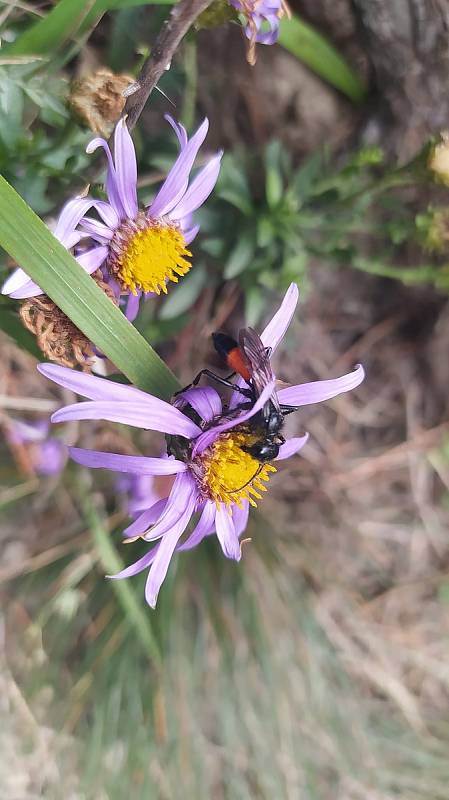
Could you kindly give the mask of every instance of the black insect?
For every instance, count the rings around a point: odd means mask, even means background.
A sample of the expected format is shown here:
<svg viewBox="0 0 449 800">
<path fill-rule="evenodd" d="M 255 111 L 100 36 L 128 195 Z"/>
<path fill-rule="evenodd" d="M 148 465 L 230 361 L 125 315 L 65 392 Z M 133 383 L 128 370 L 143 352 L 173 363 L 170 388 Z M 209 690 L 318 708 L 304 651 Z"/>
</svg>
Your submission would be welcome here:
<svg viewBox="0 0 449 800">
<path fill-rule="evenodd" d="M 212 334 L 215 349 L 233 372 L 224 378 L 207 369 L 200 371 L 191 385 L 196 386 L 203 375 L 241 394 L 244 400 L 229 413 L 248 408 L 256 402 L 268 384 L 275 380 L 271 367 L 270 359 L 272 348 L 265 347 L 259 335 L 251 328 L 240 330 L 238 342 L 229 335 L 219 332 Z M 245 427 L 249 432 L 257 437 L 253 444 L 241 447 L 261 463 L 271 461 L 278 456 L 280 447 L 285 441 L 281 433 L 284 423 L 284 417 L 296 409 L 296 407 L 281 405 L 274 389 L 272 394 L 261 410 L 245 423 Z M 237 373 L 247 385 L 243 386 L 235 383 L 231 380 Z"/>
</svg>

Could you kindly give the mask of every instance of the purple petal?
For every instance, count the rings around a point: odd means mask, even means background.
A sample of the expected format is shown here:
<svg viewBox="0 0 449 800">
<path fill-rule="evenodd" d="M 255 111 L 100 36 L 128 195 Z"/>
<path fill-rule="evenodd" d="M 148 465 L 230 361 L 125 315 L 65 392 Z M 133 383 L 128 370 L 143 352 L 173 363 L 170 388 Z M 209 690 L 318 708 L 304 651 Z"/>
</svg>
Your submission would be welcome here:
<svg viewBox="0 0 449 800">
<path fill-rule="evenodd" d="M 279 453 L 275 460 L 277 461 L 289 458 L 300 450 L 306 443 L 309 437 L 309 434 L 305 434 L 304 436 L 300 437 L 296 437 L 288 439 L 279 449 Z"/>
<path fill-rule="evenodd" d="M 121 219 L 126 216 L 121 200 L 118 188 L 116 172 L 111 152 L 108 144 L 105 139 L 98 137 L 90 142 L 86 148 L 86 152 L 90 154 L 100 147 L 104 149 L 108 162 L 108 167 L 106 179 L 106 191 L 110 204 L 117 215 L 118 219 Z"/>
<path fill-rule="evenodd" d="M 27 284 L 32 281 L 22 268 L 17 268 L 12 272 L 4 283 L 1 290 L 3 295 L 9 295 L 16 291 L 21 289 Z"/>
<path fill-rule="evenodd" d="M 197 437 L 201 431 L 199 427 L 186 417 L 177 409 L 156 398 L 151 398 L 150 402 L 133 403 L 129 402 L 121 403 L 114 401 L 98 401 L 77 403 L 65 407 L 52 414 L 52 422 L 60 422 L 85 419 L 100 419 L 164 433 L 182 436 L 189 439 Z"/>
<path fill-rule="evenodd" d="M 138 213 L 137 192 L 137 166 L 134 146 L 124 118 L 123 118 L 116 124 L 114 139 L 114 148 L 115 164 L 117 187 L 123 207 L 127 216 L 133 220 Z"/>
<path fill-rule="evenodd" d="M 149 529 L 148 528 L 158 522 L 160 518 L 165 517 L 166 508 L 168 504 L 168 498 L 164 498 L 159 500 L 141 514 L 123 531 L 123 536 L 126 538 L 132 538 L 136 536 L 139 536 Z"/>
<path fill-rule="evenodd" d="M 206 118 L 195 134 L 185 146 L 182 150 L 153 201 L 147 211 L 147 215 L 151 217 L 160 217 L 169 213 L 179 202 L 186 191 L 188 184 L 189 175 L 198 152 L 206 136 L 209 124 Z"/>
<path fill-rule="evenodd" d="M 107 202 L 100 200 L 95 200 L 94 207 L 103 221 L 110 230 L 113 231 L 117 228 L 120 222 L 120 219 L 117 213 L 111 205 Z"/>
<path fill-rule="evenodd" d="M 72 234 L 68 234 L 64 243 L 65 248 L 69 250 L 79 243 L 80 241 L 85 235 L 83 232 L 78 231 L 74 231 Z"/>
<path fill-rule="evenodd" d="M 295 311 L 299 296 L 299 292 L 297 284 L 291 283 L 285 295 L 280 307 L 266 327 L 261 336 L 262 341 L 265 346 L 271 347 L 274 352 L 284 337 Z"/>
<path fill-rule="evenodd" d="M 232 508 L 232 513 L 235 531 L 238 538 L 239 538 L 245 530 L 247 526 L 249 514 L 249 510 L 250 506 L 248 501 L 244 500 L 242 503 L 242 508 L 234 504 Z"/>
<path fill-rule="evenodd" d="M 123 579 L 137 575 L 148 567 L 154 559 L 154 552 L 158 548 L 153 548 L 136 562 L 128 567 L 113 575 L 107 575 L 106 578 L 118 580 Z"/>
<path fill-rule="evenodd" d="M 88 274 L 92 274 L 94 272 L 101 266 L 106 259 L 109 253 L 108 247 L 104 246 L 99 246 L 87 251 L 76 257 L 76 260 Z"/>
<path fill-rule="evenodd" d="M 183 232 L 183 236 L 185 244 L 187 246 L 194 240 L 198 233 L 200 229 L 200 225 L 196 225 Z"/>
<path fill-rule="evenodd" d="M 191 405 L 193 409 L 197 412 L 204 422 L 210 422 L 215 418 L 220 416 L 222 412 L 222 407 L 221 400 L 216 390 L 211 387 L 205 387 L 201 388 L 193 387 L 180 393 L 176 398 L 175 405 L 183 408 L 183 400 Z"/>
<path fill-rule="evenodd" d="M 141 296 L 142 298 L 142 293 L 140 290 L 136 295 L 132 294 L 129 295 L 126 307 L 125 315 L 129 322 L 133 322 L 137 316 L 139 311 Z"/>
<path fill-rule="evenodd" d="M 216 183 L 218 178 L 223 151 L 213 157 L 195 178 L 182 199 L 169 215 L 171 219 L 178 220 L 192 213 L 202 205 L 211 193 Z"/>
<path fill-rule="evenodd" d="M 186 505 L 193 493 L 195 500 L 198 499 L 198 490 L 196 482 L 189 471 L 177 475 L 169 495 L 164 512 L 157 522 L 143 537 L 147 541 L 151 541 L 160 538 L 176 524 L 181 514 L 183 514 Z"/>
<path fill-rule="evenodd" d="M 201 434 L 196 441 L 193 451 L 192 457 L 206 449 L 220 434 L 232 428 L 245 422 L 258 412 L 269 399 L 274 391 L 275 383 L 273 380 L 267 385 L 255 404 L 246 412 Z"/>
<path fill-rule="evenodd" d="M 213 532 L 215 528 L 215 521 L 216 507 L 215 503 L 211 501 L 207 501 L 205 505 L 199 520 L 196 526 L 184 543 L 177 548 L 180 552 L 192 549 L 198 545 L 202 540 L 204 538 Z"/>
<path fill-rule="evenodd" d="M 158 593 L 167 573 L 171 558 L 178 542 L 184 531 L 190 519 L 195 507 L 196 499 L 196 487 L 191 478 L 190 494 L 185 502 L 185 506 L 177 521 L 169 531 L 165 534 L 160 543 L 146 582 L 145 595 L 147 603 L 153 608 L 155 607 L 157 600 Z M 187 482 L 187 476 L 183 475 L 179 477 L 182 478 Z"/>
<path fill-rule="evenodd" d="M 34 459 L 36 471 L 41 475 L 46 476 L 52 476 L 56 475 L 62 471 L 67 460 L 67 448 L 63 442 L 54 438 L 48 438 L 37 447 Z"/>
<path fill-rule="evenodd" d="M 53 235 L 64 244 L 68 236 L 71 235 L 83 216 L 96 202 L 92 197 L 74 198 L 66 204 L 62 210 L 59 217 Z"/>
<path fill-rule="evenodd" d="M 182 124 L 178 124 L 168 113 L 164 115 L 165 120 L 169 123 L 175 132 L 179 142 L 181 149 L 182 149 L 186 146 L 188 142 L 188 138 L 187 133 L 185 128 Z"/>
<path fill-rule="evenodd" d="M 103 468 L 125 473 L 129 473 L 137 475 L 173 475 L 185 471 L 188 467 L 185 463 L 171 458 L 151 458 L 140 456 L 128 456 L 72 447 L 69 447 L 69 452 L 72 459 L 79 464 L 92 468 Z"/>
<path fill-rule="evenodd" d="M 2 291 L 3 294 L 7 294 L 14 299 L 22 299 L 37 296 L 43 293 L 39 286 L 33 281 L 19 268 L 10 277 L 3 286 Z M 21 283 L 20 287 L 12 291 L 9 288 L 8 281 L 16 276 L 19 272 L 26 276 L 26 282 Z M 20 275 L 15 279 L 18 282 Z"/>
<path fill-rule="evenodd" d="M 239 539 L 236 533 L 233 520 L 229 508 L 223 504 L 220 504 L 216 512 L 215 520 L 217 536 L 220 542 L 224 555 L 228 558 L 239 561 L 241 557 L 241 551 Z"/>
<path fill-rule="evenodd" d="M 136 483 L 136 488 L 130 490 L 128 502 L 127 506 L 129 515 L 135 518 L 137 515 L 146 510 L 161 499 L 161 493 L 156 489 L 154 477 L 148 476 L 141 476 L 131 476 Z M 166 504 L 167 496 L 163 499 Z M 162 508 L 161 513 L 165 509 Z"/>
<path fill-rule="evenodd" d="M 263 20 L 268 23 L 270 27 L 270 31 L 262 31 L 257 34 L 256 41 L 261 44 L 272 45 L 277 41 L 279 33 L 279 26 L 280 22 L 279 18 L 276 14 L 272 14 L 264 13 L 263 16 Z M 251 35 L 248 37 L 251 38 Z"/>
<path fill-rule="evenodd" d="M 89 374 L 78 372 L 73 369 L 53 364 L 42 363 L 36 366 L 39 372 L 62 387 L 92 400 L 116 400 L 120 402 L 151 402 L 154 398 L 142 390 Z"/>
<path fill-rule="evenodd" d="M 28 423 L 17 419 L 9 420 L 6 430 L 8 440 L 14 444 L 19 444 L 31 442 L 41 442 L 46 438 L 49 429 L 48 422 L 44 420 L 32 423 Z"/>
<path fill-rule="evenodd" d="M 84 231 L 101 244 L 106 244 L 113 238 L 113 233 L 107 225 L 92 218 L 84 216 L 81 223 Z"/>
<path fill-rule="evenodd" d="M 281 389 L 278 392 L 278 397 L 281 404 L 292 406 L 302 406 L 328 400 L 340 394 L 351 390 L 355 388 L 364 380 L 365 374 L 362 366 L 358 365 L 354 371 L 335 379 L 310 382 Z"/>
</svg>

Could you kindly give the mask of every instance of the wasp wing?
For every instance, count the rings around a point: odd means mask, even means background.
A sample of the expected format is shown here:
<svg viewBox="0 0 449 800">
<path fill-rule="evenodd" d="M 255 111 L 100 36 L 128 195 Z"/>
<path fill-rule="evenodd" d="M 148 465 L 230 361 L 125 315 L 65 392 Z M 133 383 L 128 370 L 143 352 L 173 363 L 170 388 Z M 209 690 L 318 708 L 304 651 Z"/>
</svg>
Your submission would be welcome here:
<svg viewBox="0 0 449 800">
<path fill-rule="evenodd" d="M 252 384 L 256 395 L 260 396 L 267 385 L 275 379 L 270 362 L 271 348 L 265 347 L 260 337 L 255 330 L 251 328 L 241 329 L 239 336 L 239 344 L 241 349 L 244 354 L 250 369 Z M 271 401 L 276 409 L 280 409 L 276 391 L 272 392 Z"/>
</svg>

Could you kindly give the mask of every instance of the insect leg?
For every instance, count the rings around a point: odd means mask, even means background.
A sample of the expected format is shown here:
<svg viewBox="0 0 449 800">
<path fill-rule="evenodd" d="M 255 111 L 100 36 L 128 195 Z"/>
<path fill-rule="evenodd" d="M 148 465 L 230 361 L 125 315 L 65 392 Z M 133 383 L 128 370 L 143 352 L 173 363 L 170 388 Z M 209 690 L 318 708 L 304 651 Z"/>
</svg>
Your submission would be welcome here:
<svg viewBox="0 0 449 800">
<path fill-rule="evenodd" d="M 193 381 L 181 390 L 176 392 L 175 396 L 185 391 L 190 388 L 197 386 L 203 375 L 206 375 L 209 379 L 213 380 L 217 383 L 240 393 L 249 399 L 252 399 L 252 391 L 247 388 L 238 386 L 231 382 L 229 378 L 236 373 L 231 373 L 231 375 L 226 378 L 220 376 L 208 369 L 202 369 L 195 377 Z"/>
<path fill-rule="evenodd" d="M 281 411 L 284 416 L 288 415 L 298 410 L 299 406 L 294 406 L 282 405 L 281 403 Z"/>
</svg>

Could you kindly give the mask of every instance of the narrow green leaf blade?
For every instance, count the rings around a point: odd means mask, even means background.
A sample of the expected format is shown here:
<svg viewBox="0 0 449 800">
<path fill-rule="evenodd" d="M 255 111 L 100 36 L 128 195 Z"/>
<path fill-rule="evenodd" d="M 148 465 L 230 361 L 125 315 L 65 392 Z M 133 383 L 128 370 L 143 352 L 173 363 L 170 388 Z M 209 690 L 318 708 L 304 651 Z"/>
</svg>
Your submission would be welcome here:
<svg viewBox="0 0 449 800">
<path fill-rule="evenodd" d="M 123 580 L 111 580 L 111 590 L 115 591 L 124 613 L 125 619 L 133 627 L 145 650 L 152 659 L 157 668 L 161 663 L 161 654 L 149 617 L 150 609 L 144 604 L 144 600 L 136 597 L 135 591 L 130 581 Z M 79 494 L 79 500 L 91 530 L 97 550 L 104 568 L 109 575 L 119 573 L 125 566 L 114 545 L 101 517 L 91 501 L 89 492 L 87 491 Z"/>
<path fill-rule="evenodd" d="M 91 13 L 98 0 L 91 0 L 87 2 L 80 2 L 80 0 L 60 0 L 48 14 L 27 28 L 7 49 L 8 54 L 21 55 L 50 55 L 56 48 L 75 35 L 88 14 Z"/>
<path fill-rule="evenodd" d="M 133 384 L 160 397 L 170 397 L 179 387 L 175 377 L 150 346 L 124 316 L 58 241 L 43 222 L 34 213 L 4 178 L 0 176 L 0 244 L 8 253 L 91 341 L 124 373 Z"/>
<path fill-rule="evenodd" d="M 21 55 L 29 54 L 49 56 L 66 42 L 81 33 L 96 25 L 103 14 L 107 11 L 123 8 L 149 4 L 149 0 L 83 0 L 60 0 L 47 15 L 40 19 L 23 32 L 14 43 L 3 48 L 8 54 Z M 171 4 L 174 0 L 151 0 L 152 5 Z"/>
<path fill-rule="evenodd" d="M 363 99 L 366 93 L 366 89 L 356 72 L 352 69 L 342 56 L 319 34 L 310 26 L 305 23 L 295 15 L 290 19 L 285 18 L 281 20 L 280 27 L 279 43 L 314 72 L 343 93 L 353 101 L 358 103 Z"/>
</svg>

